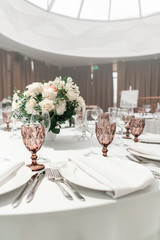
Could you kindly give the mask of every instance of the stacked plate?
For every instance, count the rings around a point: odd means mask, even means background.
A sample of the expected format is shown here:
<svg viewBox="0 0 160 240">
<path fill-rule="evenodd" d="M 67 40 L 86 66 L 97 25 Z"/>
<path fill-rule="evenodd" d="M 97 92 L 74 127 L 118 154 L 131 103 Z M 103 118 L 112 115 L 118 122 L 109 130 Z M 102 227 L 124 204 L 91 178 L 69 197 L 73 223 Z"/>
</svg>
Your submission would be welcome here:
<svg viewBox="0 0 160 240">
<path fill-rule="evenodd" d="M 154 145 L 152 139 L 148 140 L 148 141 L 152 142 L 151 144 L 137 143 L 131 146 L 127 149 L 129 153 L 130 153 L 135 156 L 139 156 L 145 158 L 149 160 L 153 160 L 160 161 L 160 148 L 159 144 L 155 144 Z M 147 143 L 147 140 L 148 139 L 145 139 L 144 141 L 146 140 Z M 154 140 L 154 143 L 157 141 L 155 140 Z"/>
<path fill-rule="evenodd" d="M 160 144 L 160 134 L 152 134 L 146 133 L 148 134 L 143 134 L 139 137 L 139 141 L 142 142 L 147 143 L 151 143 Z"/>
</svg>

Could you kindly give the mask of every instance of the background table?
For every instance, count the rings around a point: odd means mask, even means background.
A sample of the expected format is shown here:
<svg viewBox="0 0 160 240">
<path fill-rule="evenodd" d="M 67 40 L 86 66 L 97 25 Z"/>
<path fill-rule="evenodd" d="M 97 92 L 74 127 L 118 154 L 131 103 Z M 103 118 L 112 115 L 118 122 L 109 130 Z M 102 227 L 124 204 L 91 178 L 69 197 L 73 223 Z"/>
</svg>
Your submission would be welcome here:
<svg viewBox="0 0 160 240">
<path fill-rule="evenodd" d="M 76 186 L 77 190 L 79 190 L 87 201 L 83 202 L 74 197 L 73 201 L 66 200 L 55 183 L 49 181 L 45 178 L 39 187 L 32 202 L 27 204 L 24 199 L 19 207 L 12 209 L 11 203 L 22 189 L 22 187 L 9 193 L 0 196 L 0 240 L 29 240 L 36 239 L 40 240 L 44 239 L 65 240 L 154 240 L 160 240 L 160 187 L 158 179 L 150 186 L 143 190 L 115 200 L 106 195 L 104 192 L 96 191 Z M 57 136 L 54 142 L 45 143 L 43 149 L 47 148 L 54 149 L 53 156 L 50 156 L 53 162 L 58 158 L 65 159 L 73 154 L 80 155 L 87 151 L 90 144 L 89 141 L 80 142 L 75 134 L 74 129 L 62 129 L 61 133 Z M 15 139 L 9 138 L 11 134 L 0 130 L 0 156 L 6 156 L 15 159 L 20 158 L 28 161 L 30 154 L 23 144 L 21 139 Z M 109 155 L 126 155 L 126 150 L 117 146 L 110 145 L 109 150 Z M 94 145 L 101 154 L 101 147 L 94 137 Z M 127 140 L 128 144 L 132 143 L 132 140 Z"/>
</svg>

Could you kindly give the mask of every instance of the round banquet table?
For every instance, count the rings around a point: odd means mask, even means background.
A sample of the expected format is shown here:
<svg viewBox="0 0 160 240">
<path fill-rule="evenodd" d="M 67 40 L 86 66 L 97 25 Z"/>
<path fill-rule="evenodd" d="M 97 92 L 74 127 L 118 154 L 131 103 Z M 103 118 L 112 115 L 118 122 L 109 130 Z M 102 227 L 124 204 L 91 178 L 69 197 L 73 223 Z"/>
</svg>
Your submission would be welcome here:
<svg viewBox="0 0 160 240">
<path fill-rule="evenodd" d="M 158 180 L 155 180 L 154 183 L 145 189 L 117 199 L 113 199 L 105 194 L 105 192 L 89 189 L 74 185 L 85 198 L 85 202 L 81 201 L 74 197 L 73 201 L 67 200 L 62 194 L 56 184 L 44 178 L 37 191 L 34 198 L 30 203 L 26 203 L 25 198 L 17 208 L 12 209 L 12 202 L 21 191 L 23 186 L 10 192 L 0 195 L 0 240 L 22 240 L 35 239 L 42 240 L 46 239 L 63 240 L 153 240 L 160 240 L 160 185 Z M 56 137 L 55 141 L 45 142 L 41 150 L 43 153 L 48 149 L 52 149 L 51 163 L 45 163 L 49 165 L 57 159 L 64 160 L 73 154 L 78 155 L 82 154 L 88 150 L 90 144 L 89 140 L 82 141 L 78 141 L 78 137 L 74 129 L 70 128 L 61 130 L 61 133 Z M 15 159 L 22 159 L 28 161 L 30 157 L 30 153 L 25 147 L 21 139 L 10 138 L 11 134 L 0 130 L 0 157 L 7 157 Z M 127 153 L 126 149 L 112 144 L 109 147 L 109 155 L 119 154 L 126 155 Z M 94 137 L 94 147 L 101 155 L 101 147 Z M 130 144 L 132 140 L 125 141 Z"/>
</svg>

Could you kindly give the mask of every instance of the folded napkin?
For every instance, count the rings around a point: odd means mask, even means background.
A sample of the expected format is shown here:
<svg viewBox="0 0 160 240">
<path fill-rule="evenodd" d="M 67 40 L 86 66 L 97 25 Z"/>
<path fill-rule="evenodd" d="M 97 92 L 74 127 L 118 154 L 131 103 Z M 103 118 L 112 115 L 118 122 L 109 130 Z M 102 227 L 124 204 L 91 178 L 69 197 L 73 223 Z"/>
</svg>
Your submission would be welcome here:
<svg viewBox="0 0 160 240">
<path fill-rule="evenodd" d="M 141 142 L 156 143 L 160 143 L 160 134 L 143 134 L 139 137 L 139 141 Z"/>
<path fill-rule="evenodd" d="M 134 153 L 146 155 L 149 157 L 149 156 L 151 157 L 152 156 L 159 157 L 159 161 L 160 159 L 160 146 L 157 144 L 150 144 L 140 143 L 136 143 L 132 145 L 128 148 L 131 150 L 136 152 Z"/>
<path fill-rule="evenodd" d="M 26 164 L 24 162 L 16 161 L 10 159 L 0 158 L 0 186 L 2 186 L 4 184 L 15 175 L 18 170 L 24 165 Z"/>
<path fill-rule="evenodd" d="M 87 158 L 78 158 L 78 157 L 70 159 L 69 160 L 74 162 L 76 165 L 78 167 L 91 177 L 93 178 L 102 184 L 107 187 L 111 188 L 111 191 L 106 191 L 107 194 L 114 198 L 117 198 L 142 189 L 146 187 L 152 183 L 155 180 L 151 171 L 142 165 L 135 163 L 130 161 L 124 157 L 118 156 L 104 158 L 103 156 L 95 156 L 97 157 Z"/>
</svg>

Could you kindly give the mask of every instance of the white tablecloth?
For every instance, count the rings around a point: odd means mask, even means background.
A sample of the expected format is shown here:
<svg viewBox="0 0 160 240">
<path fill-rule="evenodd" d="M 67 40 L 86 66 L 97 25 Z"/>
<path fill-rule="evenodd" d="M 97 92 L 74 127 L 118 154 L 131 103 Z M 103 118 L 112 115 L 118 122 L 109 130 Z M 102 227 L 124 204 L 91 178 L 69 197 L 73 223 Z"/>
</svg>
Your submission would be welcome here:
<svg viewBox="0 0 160 240">
<path fill-rule="evenodd" d="M 74 197 L 73 201 L 66 200 L 55 183 L 44 179 L 37 191 L 34 200 L 27 204 L 24 199 L 19 207 L 12 209 L 11 203 L 22 189 L 22 187 L 9 193 L 0 196 L 0 240 L 31 240 L 35 239 L 42 240 L 46 239 L 63 240 L 152 240 L 160 240 L 160 185 L 158 179 L 150 186 L 142 191 L 114 200 L 108 196 L 103 192 L 86 189 L 76 186 L 77 190 L 78 189 L 87 201 L 83 202 Z M 90 143 L 89 141 L 80 142 L 72 129 L 62 129 L 61 133 L 57 136 L 55 142 L 45 143 L 46 146 L 54 149 L 53 160 L 59 158 L 66 159 L 68 155 L 73 153 L 79 155 L 88 150 Z M 16 139 L 9 138 L 10 133 L 0 131 L 0 156 L 4 155 L 14 159 L 17 158 L 22 158 L 28 161 L 30 154 L 23 144 L 22 139 Z M 126 149 L 117 146 L 109 145 L 109 155 L 120 154 L 126 155 Z M 95 137 L 94 142 L 97 151 L 101 152 L 101 148 Z M 129 144 L 134 140 L 125 141 Z"/>
<path fill-rule="evenodd" d="M 144 117 L 145 119 L 145 123 L 144 132 L 149 133 L 160 134 L 160 119 L 155 112 L 155 114 L 148 113 L 147 115 L 142 116 L 136 113 L 135 112 L 135 117 Z"/>
</svg>

